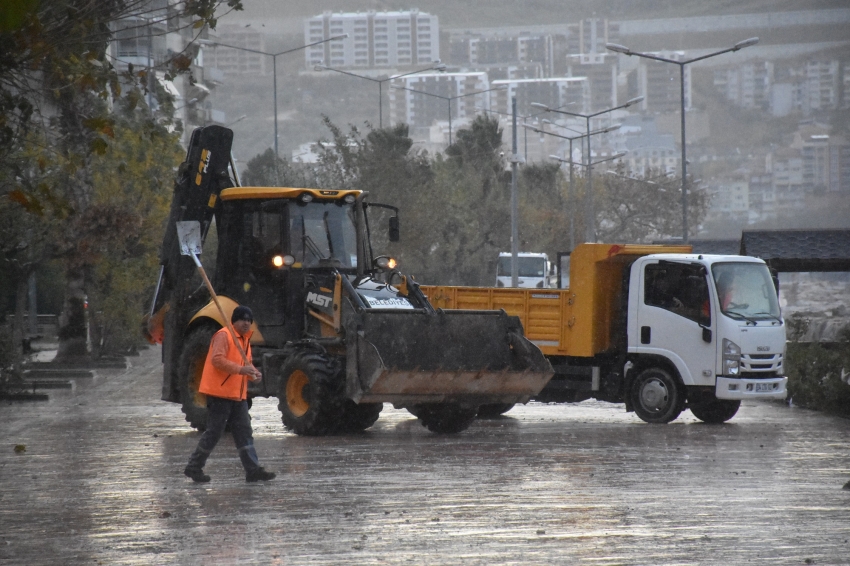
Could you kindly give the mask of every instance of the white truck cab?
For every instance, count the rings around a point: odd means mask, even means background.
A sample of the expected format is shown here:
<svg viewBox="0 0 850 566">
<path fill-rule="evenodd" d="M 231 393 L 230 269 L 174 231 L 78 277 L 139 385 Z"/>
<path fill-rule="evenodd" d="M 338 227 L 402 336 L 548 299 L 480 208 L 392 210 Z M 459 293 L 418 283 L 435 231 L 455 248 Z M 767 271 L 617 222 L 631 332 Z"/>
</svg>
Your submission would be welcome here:
<svg viewBox="0 0 850 566">
<path fill-rule="evenodd" d="M 550 288 L 552 284 L 552 266 L 546 253 L 518 252 L 518 288 Z M 496 282 L 496 287 L 512 287 L 512 254 L 508 252 L 501 252 L 498 259 Z"/>
<path fill-rule="evenodd" d="M 736 411 L 739 400 L 748 399 L 785 399 L 787 379 L 783 374 L 786 334 L 774 282 L 765 262 L 753 257 L 686 254 L 653 254 L 635 259 L 630 271 L 628 302 L 628 351 L 632 359 L 656 358 L 666 360 L 673 365 L 688 393 L 690 409 L 695 413 L 700 411 L 698 399 L 703 392 L 702 409 L 720 413 L 717 418 L 704 420 L 723 422 L 723 406 Z M 635 384 L 635 411 L 662 407 L 668 391 L 663 377 L 651 377 Z"/>
</svg>

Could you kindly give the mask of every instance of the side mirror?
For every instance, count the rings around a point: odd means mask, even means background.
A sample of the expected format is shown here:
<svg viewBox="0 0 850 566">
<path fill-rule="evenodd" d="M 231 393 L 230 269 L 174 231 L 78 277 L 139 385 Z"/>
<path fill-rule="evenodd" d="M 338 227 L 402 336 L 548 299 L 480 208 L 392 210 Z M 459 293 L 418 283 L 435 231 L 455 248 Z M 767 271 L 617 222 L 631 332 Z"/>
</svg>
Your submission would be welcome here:
<svg viewBox="0 0 850 566">
<path fill-rule="evenodd" d="M 702 340 L 707 343 L 711 343 L 712 341 L 712 330 L 706 327 L 702 327 Z"/>
<path fill-rule="evenodd" d="M 400 235 L 399 220 L 397 216 L 393 216 L 389 218 L 389 229 L 388 234 L 390 242 L 396 242 L 400 240 Z"/>
</svg>

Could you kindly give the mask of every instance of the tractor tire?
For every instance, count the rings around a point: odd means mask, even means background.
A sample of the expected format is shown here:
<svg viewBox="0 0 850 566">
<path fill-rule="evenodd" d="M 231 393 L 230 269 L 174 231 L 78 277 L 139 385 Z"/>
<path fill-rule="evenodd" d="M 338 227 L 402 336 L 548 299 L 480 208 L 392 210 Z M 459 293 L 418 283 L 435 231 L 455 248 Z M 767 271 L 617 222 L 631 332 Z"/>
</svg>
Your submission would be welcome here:
<svg viewBox="0 0 850 566">
<path fill-rule="evenodd" d="M 358 404 L 349 399 L 344 399 L 342 407 L 342 414 L 339 421 L 338 432 L 345 433 L 351 433 L 364 431 L 373 425 L 378 419 L 383 408 L 383 403 L 366 403 Z"/>
<path fill-rule="evenodd" d="M 714 424 L 724 423 L 734 417 L 740 406 L 740 400 L 721 400 L 706 401 L 691 405 L 690 409 L 693 415 L 705 423 Z"/>
<path fill-rule="evenodd" d="M 476 418 L 478 411 L 477 407 L 465 407 L 454 404 L 424 404 L 414 406 L 422 425 L 432 432 L 439 434 L 449 434 L 458 433 L 468 428 Z"/>
<path fill-rule="evenodd" d="M 684 388 L 673 375 L 661 368 L 650 368 L 641 372 L 632 382 L 630 390 L 631 402 L 638 417 L 645 422 L 655 424 L 664 424 L 675 420 L 681 413 L 684 408 L 685 402 Z"/>
<path fill-rule="evenodd" d="M 191 426 L 200 431 L 205 430 L 207 421 L 207 399 L 205 395 L 198 392 L 202 375 L 212 336 L 217 332 L 218 328 L 211 326 L 203 326 L 193 330 L 184 342 L 178 365 L 179 369 L 179 381 L 178 385 L 182 409 L 186 420 Z"/>
<path fill-rule="evenodd" d="M 340 364 L 325 355 L 314 352 L 298 352 L 289 357 L 282 367 L 278 407 L 281 413 L 284 426 L 296 434 L 304 436 L 321 436 L 334 433 L 340 425 L 343 414 L 343 382 Z"/>
<path fill-rule="evenodd" d="M 515 404 L 511 403 L 497 403 L 493 404 L 488 404 L 482 405 L 478 408 L 478 412 L 477 414 L 478 418 L 494 418 L 498 417 L 512 409 Z"/>
</svg>

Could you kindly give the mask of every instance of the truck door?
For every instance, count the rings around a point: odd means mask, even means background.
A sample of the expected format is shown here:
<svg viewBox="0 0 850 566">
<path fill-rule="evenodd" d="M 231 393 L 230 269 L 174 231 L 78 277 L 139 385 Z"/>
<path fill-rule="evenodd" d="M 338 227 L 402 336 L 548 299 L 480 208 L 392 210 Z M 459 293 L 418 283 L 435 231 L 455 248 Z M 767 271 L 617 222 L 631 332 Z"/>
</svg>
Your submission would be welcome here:
<svg viewBox="0 0 850 566">
<path fill-rule="evenodd" d="M 637 319 L 637 351 L 644 353 L 650 353 L 664 356 L 676 365 L 685 385 L 715 385 L 716 344 L 711 332 L 711 313 L 707 275 L 705 268 L 701 264 L 656 260 L 643 264 L 640 285 Z"/>
</svg>

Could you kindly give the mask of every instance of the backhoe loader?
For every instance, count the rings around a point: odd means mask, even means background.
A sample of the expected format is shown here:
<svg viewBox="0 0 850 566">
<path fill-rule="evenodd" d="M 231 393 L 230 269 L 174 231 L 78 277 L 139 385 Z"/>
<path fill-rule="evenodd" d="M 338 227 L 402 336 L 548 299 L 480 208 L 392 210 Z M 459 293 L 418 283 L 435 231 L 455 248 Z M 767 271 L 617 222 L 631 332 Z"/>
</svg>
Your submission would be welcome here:
<svg viewBox="0 0 850 566">
<path fill-rule="evenodd" d="M 197 389 L 211 338 L 237 305 L 248 305 L 254 312 L 253 359 L 265 377 L 249 386 L 249 397 L 277 397 L 284 427 L 300 435 L 322 435 L 363 430 L 375 424 L 385 402 L 411 411 L 427 429 L 440 434 L 463 431 L 472 423 L 481 404 L 526 402 L 546 385 L 554 371 L 539 349 L 524 337 L 519 318 L 500 311 L 436 311 L 412 278 L 399 272 L 393 258 L 375 253 L 372 242 L 399 240 L 398 208 L 369 202 L 366 191 L 271 187 L 240 187 L 230 156 L 233 132 L 217 125 L 194 130 L 185 161 L 179 170 L 161 254 L 161 271 L 145 330 L 150 342 L 161 343 L 164 366 L 162 400 L 180 403 L 189 424 L 202 430 L 206 422 L 206 399 Z M 193 261 L 180 253 L 176 222 L 198 221 L 204 238 L 215 227 L 217 245 L 212 283 L 222 309 L 211 303 L 209 290 L 198 282 Z"/>
</svg>

